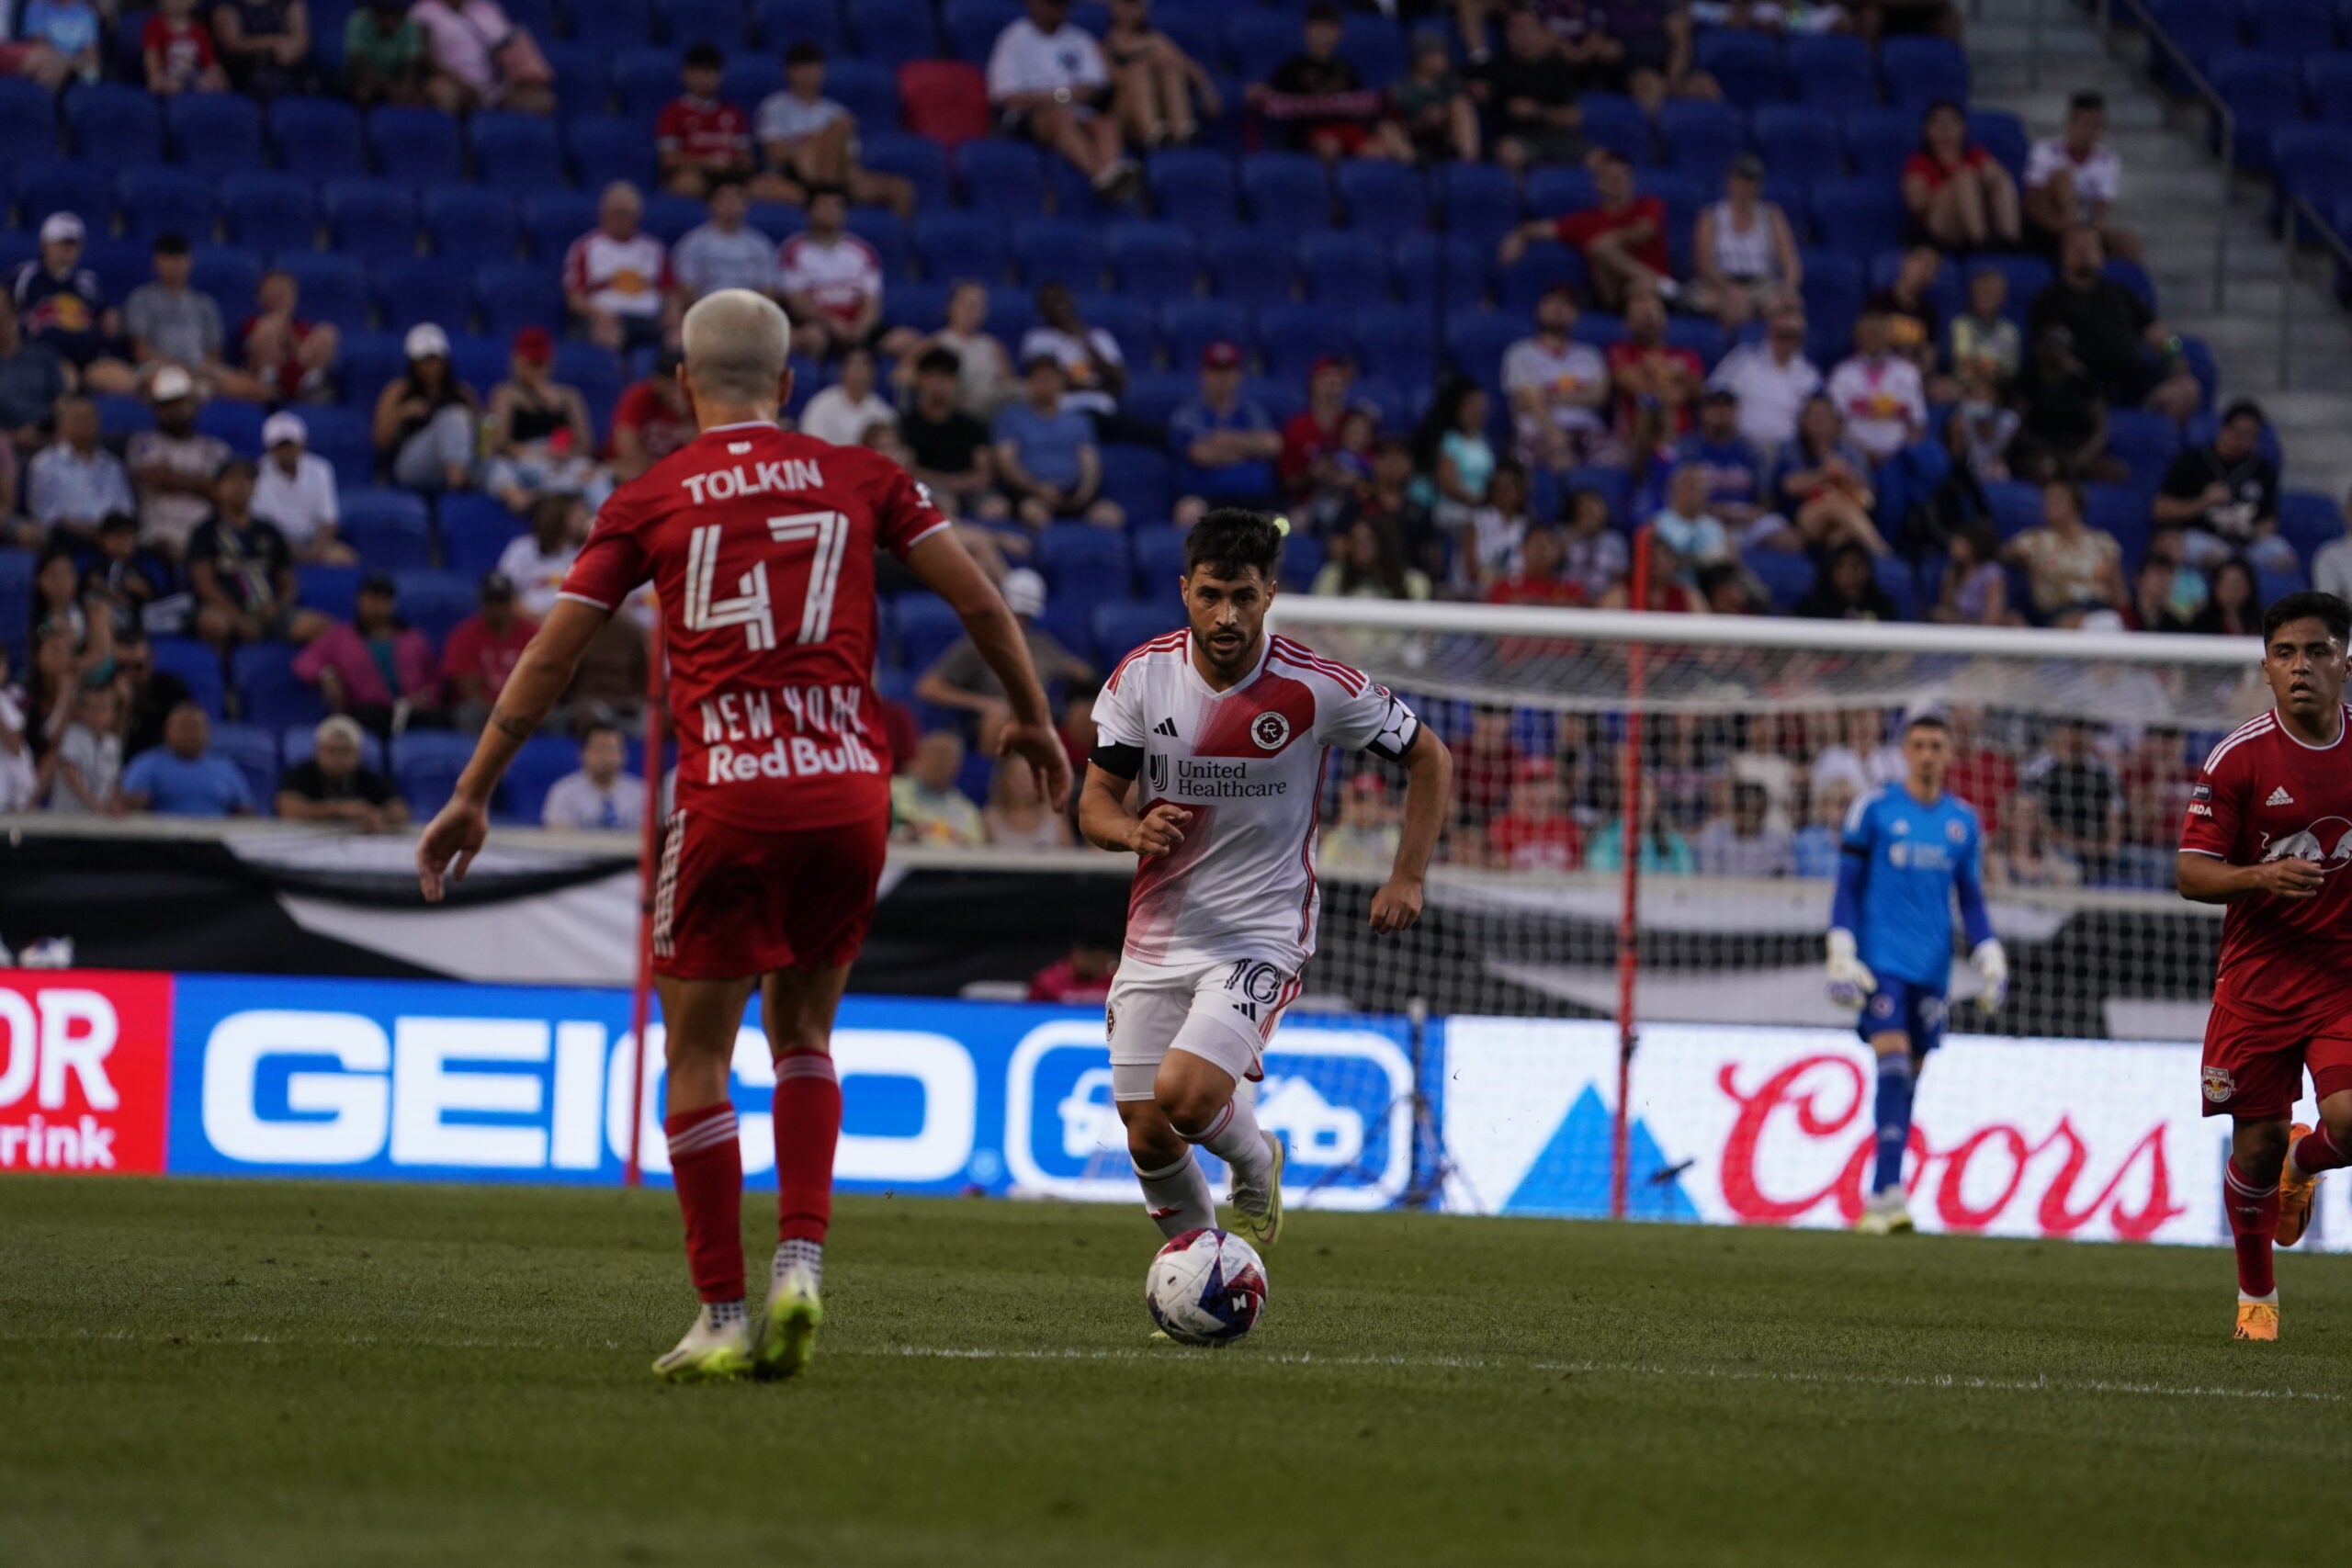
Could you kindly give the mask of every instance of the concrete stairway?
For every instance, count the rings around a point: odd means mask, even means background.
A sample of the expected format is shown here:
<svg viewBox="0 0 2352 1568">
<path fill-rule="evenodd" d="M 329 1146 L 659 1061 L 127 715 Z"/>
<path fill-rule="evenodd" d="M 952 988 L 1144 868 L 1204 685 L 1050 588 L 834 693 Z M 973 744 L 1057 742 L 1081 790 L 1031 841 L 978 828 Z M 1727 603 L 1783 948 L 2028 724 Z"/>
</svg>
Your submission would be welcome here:
<svg viewBox="0 0 2352 1568">
<path fill-rule="evenodd" d="M 2221 164 L 2208 152 L 2203 109 L 2174 106 L 2137 69 L 2145 44 L 2125 33 L 2112 54 L 2072 0 L 1977 0 L 1967 31 L 1974 104 L 2018 113 L 2037 139 L 2061 129 L 2069 95 L 2086 88 L 2104 92 L 2110 108 L 2109 142 L 2125 161 L 2119 220 L 2140 233 L 2165 320 L 2179 331 L 2207 340 L 2219 362 L 2222 398 L 2255 397 L 2271 416 L 2286 450 L 2286 484 L 2342 496 L 2352 483 L 2352 323 L 2328 293 L 2327 270 L 2308 254 L 2291 282 L 2282 277 L 2283 250 L 2265 226 L 2267 183 L 2242 178 L 2225 183 Z M 2288 389 L 2281 389 L 2281 289 L 2289 301 Z M 2226 229 L 2227 260 L 2220 307 L 2215 302 L 2217 233 Z M 2041 10 L 2041 80 L 2032 81 L 2032 16 Z"/>
</svg>

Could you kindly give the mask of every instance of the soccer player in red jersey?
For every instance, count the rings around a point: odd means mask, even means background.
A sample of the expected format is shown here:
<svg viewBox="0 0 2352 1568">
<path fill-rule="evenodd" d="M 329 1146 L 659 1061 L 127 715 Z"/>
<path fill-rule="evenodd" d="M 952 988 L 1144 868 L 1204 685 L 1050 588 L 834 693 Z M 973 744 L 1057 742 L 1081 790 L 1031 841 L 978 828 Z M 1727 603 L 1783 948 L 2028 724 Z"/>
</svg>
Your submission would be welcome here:
<svg viewBox="0 0 2352 1568">
<path fill-rule="evenodd" d="M 869 681 L 876 644 L 875 547 L 887 547 L 955 609 L 1012 704 L 1001 750 L 1008 765 L 1031 765 L 1057 811 L 1066 804 L 1071 773 L 1018 623 L 920 487 L 885 457 L 780 431 L 776 414 L 790 394 L 787 318 L 773 301 L 744 290 L 719 290 L 686 313 L 680 379 L 700 434 L 608 498 L 553 607 L 513 671 L 449 803 L 425 829 L 416 853 L 424 897 L 437 901 L 485 840 L 490 797 L 504 770 L 569 684 L 581 655 L 633 589 L 653 581 L 664 617 L 679 780 L 655 892 L 652 964 L 668 1032 L 665 1134 L 701 1314 L 655 1372 L 674 1382 L 798 1371 L 812 1350 L 842 1100 L 828 1045 L 836 1008 L 870 919 L 888 829 L 888 752 Z M 778 1079 L 773 1102 L 780 1233 L 765 1314 L 750 1318 L 741 1236 L 741 1156 L 728 1084 L 736 1034 L 755 987 Z"/>
<path fill-rule="evenodd" d="M 2233 1116 L 2233 1132 L 2224 1199 L 2237 1255 L 2239 1298 L 2234 1338 L 2275 1341 L 2280 1326 L 2271 1246 L 2299 1241 L 2308 1221 L 2319 1173 L 2352 1162 L 2352 741 L 2346 741 L 2346 639 L 2352 637 L 2352 607 L 2333 594 L 2303 591 L 2281 597 L 2264 615 L 2262 669 L 2276 706 L 2231 733 L 2209 754 L 2186 811 L 2177 873 L 2177 890 L 2192 901 L 2228 904 L 2201 1067 L 2205 1114 Z M 2289 1125 L 2306 1066 L 2315 1088 L 2320 1126 Z"/>
</svg>

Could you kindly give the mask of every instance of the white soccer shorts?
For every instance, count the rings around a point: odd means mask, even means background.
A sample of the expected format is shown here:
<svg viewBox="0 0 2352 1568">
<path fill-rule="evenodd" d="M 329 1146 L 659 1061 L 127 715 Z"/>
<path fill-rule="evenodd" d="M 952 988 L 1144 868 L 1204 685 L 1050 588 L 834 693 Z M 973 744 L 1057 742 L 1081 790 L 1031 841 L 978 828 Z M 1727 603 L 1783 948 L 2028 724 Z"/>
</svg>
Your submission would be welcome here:
<svg viewBox="0 0 2352 1568">
<path fill-rule="evenodd" d="M 1238 1079 L 1261 1079 L 1260 1059 L 1284 1010 L 1299 992 L 1298 979 L 1272 963 L 1244 959 L 1222 961 L 1197 970 L 1143 976 L 1124 964 L 1114 980 L 1105 1010 L 1114 1100 L 1151 1100 L 1159 1066 L 1170 1049 L 1181 1049 L 1204 1058 Z"/>
</svg>

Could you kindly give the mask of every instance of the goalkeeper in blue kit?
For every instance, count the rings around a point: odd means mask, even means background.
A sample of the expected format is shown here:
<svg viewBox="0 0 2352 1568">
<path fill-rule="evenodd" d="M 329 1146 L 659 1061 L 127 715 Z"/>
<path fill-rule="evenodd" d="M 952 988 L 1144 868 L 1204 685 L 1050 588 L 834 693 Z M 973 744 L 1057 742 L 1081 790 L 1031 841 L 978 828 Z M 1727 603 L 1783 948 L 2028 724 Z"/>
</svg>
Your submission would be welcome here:
<svg viewBox="0 0 2352 1568">
<path fill-rule="evenodd" d="M 1860 1010 L 1857 1032 L 1876 1055 L 1876 1154 L 1871 1192 L 1855 1229 L 1874 1235 L 1913 1229 L 1902 1181 L 1916 1081 L 1928 1055 L 1940 1042 L 1947 1017 L 1955 893 L 1987 1010 L 1998 1009 L 2007 987 L 2007 958 L 1988 919 L 1980 880 L 1981 829 L 1974 810 L 1943 788 L 1952 752 L 1949 728 L 1940 715 L 1924 711 L 1906 717 L 1901 744 L 1907 773 L 1903 784 L 1881 786 L 1857 800 L 1844 824 L 1839 871 L 1826 944 L 1829 996 L 1839 1007 Z"/>
</svg>

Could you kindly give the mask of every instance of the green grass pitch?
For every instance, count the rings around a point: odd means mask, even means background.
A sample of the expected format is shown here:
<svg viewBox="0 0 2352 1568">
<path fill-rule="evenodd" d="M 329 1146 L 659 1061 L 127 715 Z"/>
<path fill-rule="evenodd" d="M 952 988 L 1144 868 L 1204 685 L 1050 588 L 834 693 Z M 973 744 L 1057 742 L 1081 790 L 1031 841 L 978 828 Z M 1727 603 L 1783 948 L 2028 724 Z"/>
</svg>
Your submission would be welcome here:
<svg viewBox="0 0 2352 1568">
<path fill-rule="evenodd" d="M 791 1384 L 664 1388 L 647 1373 L 692 1314 L 667 1193 L 18 1178 L 0 1180 L 0 1560 L 11 1564 L 679 1564 L 1725 1563 L 2253 1563 L 2337 1551 L 2352 1440 L 2352 1258 L 2284 1258 L 2285 1341 L 2232 1345 L 2230 1259 L 2218 1251 L 1303 1213 L 1270 1261 L 1271 1306 L 1252 1340 L 1224 1353 L 1150 1348 L 1138 1289 L 1155 1237 L 1136 1209 L 862 1199 L 841 1204 L 828 1272 L 830 1322 L 810 1375 Z M 766 1201 L 746 1211 L 757 1273 Z"/>
</svg>

